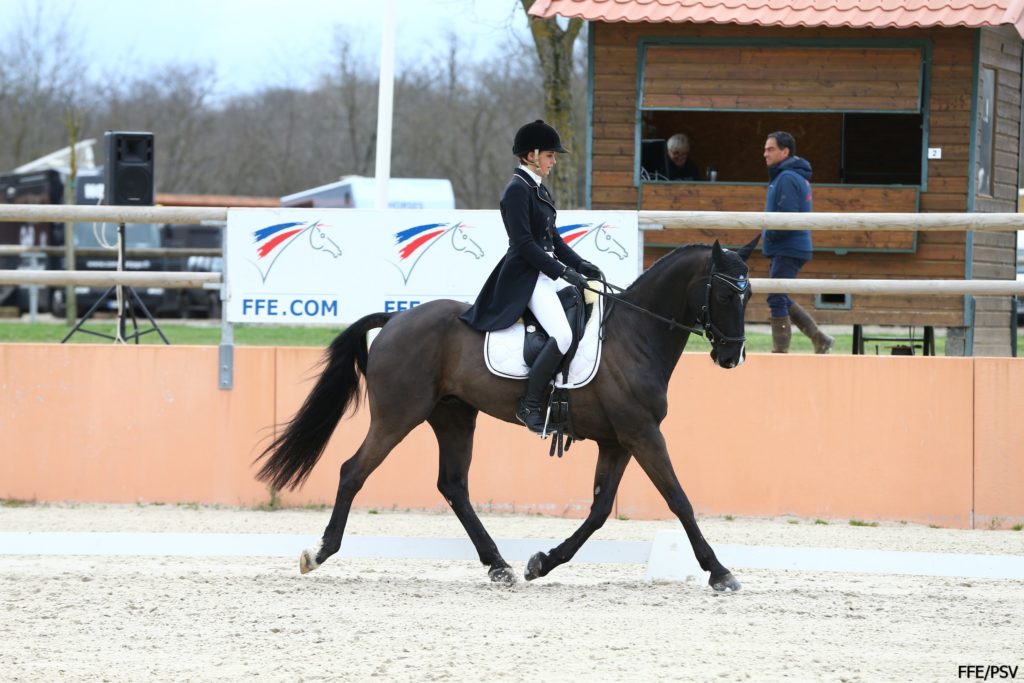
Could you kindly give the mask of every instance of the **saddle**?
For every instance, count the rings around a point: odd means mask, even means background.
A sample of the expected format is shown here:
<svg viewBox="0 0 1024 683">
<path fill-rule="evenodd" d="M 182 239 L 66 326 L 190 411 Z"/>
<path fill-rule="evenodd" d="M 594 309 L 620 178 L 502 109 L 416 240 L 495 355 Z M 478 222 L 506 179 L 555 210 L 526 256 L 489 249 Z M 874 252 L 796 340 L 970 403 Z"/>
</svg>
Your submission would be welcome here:
<svg viewBox="0 0 1024 683">
<path fill-rule="evenodd" d="M 587 291 L 584 296 L 576 287 L 567 287 L 559 290 L 558 294 L 573 332 L 573 341 L 556 374 L 553 388 L 548 399 L 547 414 L 548 432 L 555 437 L 552 441 L 550 455 L 557 453 L 560 458 L 577 437 L 572 429 L 569 404 L 569 389 L 584 386 L 596 375 L 600 360 L 602 333 L 603 302 L 596 293 Z M 484 354 L 488 370 L 499 376 L 514 379 L 527 378 L 530 366 L 550 337 L 528 309 L 520 320 L 508 329 L 486 333 Z"/>
<path fill-rule="evenodd" d="M 485 364 L 490 372 L 500 377 L 511 379 L 526 379 L 531 364 L 548 338 L 547 334 L 528 310 L 517 322 L 505 329 L 485 333 L 484 350 Z M 556 385 L 572 389 L 584 386 L 595 377 L 600 361 L 604 302 L 596 293 L 588 291 L 584 294 L 582 332 L 574 328 L 574 341 L 556 377 Z M 565 303 L 578 306 L 578 291 L 574 288 L 563 288 L 559 293 L 560 299 Z M 569 321 L 577 320 L 577 314 L 570 311 Z"/>
<path fill-rule="evenodd" d="M 573 336 L 573 342 L 563 359 L 559 372 L 563 373 L 563 383 L 568 381 L 568 370 L 582 339 L 586 325 L 593 311 L 593 303 L 586 304 L 579 289 L 575 287 L 566 287 L 556 292 L 571 328 Z M 527 366 L 531 366 L 548 340 L 549 336 L 528 308 L 522 316 L 524 328 L 523 358 Z"/>
</svg>

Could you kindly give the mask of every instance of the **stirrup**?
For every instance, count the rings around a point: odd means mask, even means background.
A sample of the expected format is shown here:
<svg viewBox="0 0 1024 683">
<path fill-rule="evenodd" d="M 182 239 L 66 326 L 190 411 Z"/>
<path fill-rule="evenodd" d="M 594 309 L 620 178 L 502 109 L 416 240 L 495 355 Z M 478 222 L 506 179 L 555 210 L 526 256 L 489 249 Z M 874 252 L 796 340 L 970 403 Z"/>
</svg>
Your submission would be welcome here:
<svg viewBox="0 0 1024 683">
<path fill-rule="evenodd" d="M 539 435 L 542 439 L 546 439 L 549 435 L 547 429 L 550 418 L 550 405 L 545 413 L 541 411 L 543 410 L 540 406 L 535 410 L 526 409 L 524 412 L 522 405 L 516 412 L 516 419 L 523 424 L 532 433 Z M 530 423 L 530 418 L 535 415 L 543 417 L 543 424 L 536 430 Z"/>
</svg>

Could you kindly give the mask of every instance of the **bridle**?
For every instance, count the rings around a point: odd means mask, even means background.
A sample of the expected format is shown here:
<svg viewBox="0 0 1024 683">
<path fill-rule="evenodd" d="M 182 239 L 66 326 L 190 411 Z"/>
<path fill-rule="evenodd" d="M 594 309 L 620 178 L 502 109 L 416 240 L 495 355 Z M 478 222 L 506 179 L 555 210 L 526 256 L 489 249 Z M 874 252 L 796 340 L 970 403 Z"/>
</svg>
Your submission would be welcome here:
<svg viewBox="0 0 1024 683">
<path fill-rule="evenodd" d="M 587 285 L 585 289 L 645 314 L 667 324 L 670 328 L 679 329 L 707 338 L 714 349 L 721 343 L 745 343 L 745 336 L 731 336 L 724 334 L 711 318 L 710 300 L 713 281 L 717 279 L 741 294 L 749 287 L 746 275 L 732 276 L 715 270 L 713 261 L 709 260 L 709 265 L 705 277 L 705 285 L 704 300 L 698 312 L 696 322 L 699 327 L 684 324 L 637 305 L 615 294 L 593 288 Z M 602 286 L 621 293 L 626 290 L 608 282 L 601 277 Z M 605 316 L 605 321 L 611 312 L 611 305 Z"/>
<path fill-rule="evenodd" d="M 713 261 L 709 268 L 705 289 L 704 302 L 698 313 L 698 321 L 702 326 L 709 342 L 715 347 L 719 343 L 745 343 L 745 335 L 737 337 L 725 335 L 714 323 L 711 318 L 710 307 L 710 301 L 713 279 L 717 279 L 727 285 L 742 296 L 748 286 L 747 275 L 733 276 L 715 271 Z"/>
</svg>

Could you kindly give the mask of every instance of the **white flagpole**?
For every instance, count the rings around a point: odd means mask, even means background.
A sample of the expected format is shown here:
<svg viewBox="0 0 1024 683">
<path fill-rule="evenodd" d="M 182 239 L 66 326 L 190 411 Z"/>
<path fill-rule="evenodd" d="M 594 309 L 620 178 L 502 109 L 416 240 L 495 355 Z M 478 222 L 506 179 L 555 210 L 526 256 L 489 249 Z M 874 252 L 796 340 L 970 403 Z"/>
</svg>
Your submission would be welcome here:
<svg viewBox="0 0 1024 683">
<path fill-rule="evenodd" d="M 390 173 L 393 108 L 395 36 L 395 0 L 383 0 L 384 16 L 380 58 L 378 110 L 375 175 L 376 181 L 376 209 L 384 209 L 388 208 L 388 188 Z"/>
</svg>

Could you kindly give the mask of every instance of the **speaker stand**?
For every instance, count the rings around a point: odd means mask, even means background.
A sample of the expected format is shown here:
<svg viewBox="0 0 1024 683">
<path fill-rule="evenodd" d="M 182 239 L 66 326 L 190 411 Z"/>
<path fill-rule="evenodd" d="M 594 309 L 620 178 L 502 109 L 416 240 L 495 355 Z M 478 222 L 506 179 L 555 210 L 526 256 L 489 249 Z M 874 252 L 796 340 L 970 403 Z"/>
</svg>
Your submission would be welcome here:
<svg viewBox="0 0 1024 683">
<path fill-rule="evenodd" d="M 100 337 L 119 343 L 128 343 L 132 339 L 137 345 L 141 336 L 155 331 L 161 338 L 165 344 L 170 345 L 168 340 L 143 302 L 134 289 L 130 286 L 114 285 L 109 288 L 89 309 L 60 342 L 65 343 L 77 332 Z M 119 305 L 116 336 L 82 328 L 83 324 L 89 320 L 110 296 L 110 294 L 117 292 L 117 301 Z M 118 229 L 118 265 L 117 272 L 123 272 L 125 244 L 125 223 L 120 223 Z M 153 327 L 140 331 L 135 310 L 136 305 Z M 130 317 L 133 331 L 130 335 L 126 334 L 127 317 Z"/>
</svg>

